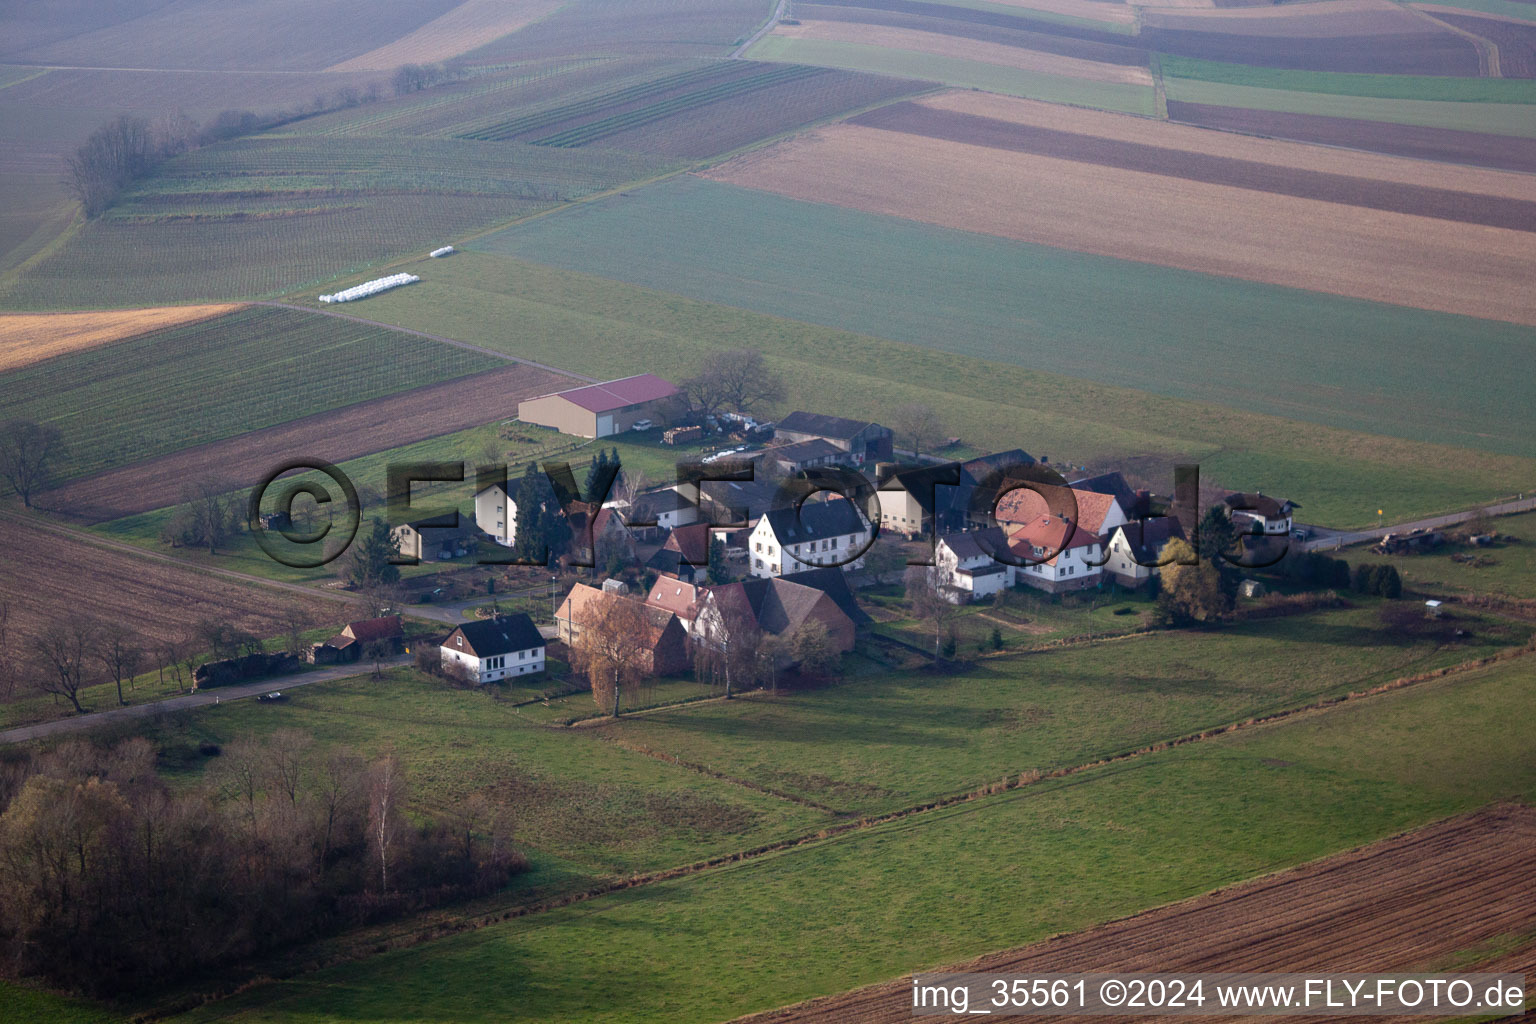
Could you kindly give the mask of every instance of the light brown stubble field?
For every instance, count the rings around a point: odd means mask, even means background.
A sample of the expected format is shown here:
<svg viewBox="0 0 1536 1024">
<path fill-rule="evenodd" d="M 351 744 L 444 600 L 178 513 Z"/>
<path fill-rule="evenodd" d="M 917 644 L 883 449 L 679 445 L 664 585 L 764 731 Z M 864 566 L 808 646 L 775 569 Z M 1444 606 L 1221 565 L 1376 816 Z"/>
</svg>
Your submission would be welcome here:
<svg viewBox="0 0 1536 1024">
<path fill-rule="evenodd" d="M 85 312 L 0 314 L 0 372 L 8 371 L 66 353 L 95 347 L 152 331 L 209 319 L 242 308 L 237 304 L 215 304 Z"/>
</svg>

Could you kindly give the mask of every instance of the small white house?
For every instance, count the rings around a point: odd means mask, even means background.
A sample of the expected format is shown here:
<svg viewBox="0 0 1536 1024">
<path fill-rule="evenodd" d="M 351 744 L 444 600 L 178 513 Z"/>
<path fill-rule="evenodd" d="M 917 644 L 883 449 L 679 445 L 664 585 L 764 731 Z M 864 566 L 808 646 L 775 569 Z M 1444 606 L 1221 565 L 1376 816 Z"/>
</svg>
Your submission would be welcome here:
<svg viewBox="0 0 1536 1024">
<path fill-rule="evenodd" d="M 1179 520 L 1173 517 L 1155 517 L 1131 522 L 1118 527 L 1112 533 L 1106 552 L 1105 571 L 1112 575 L 1119 584 L 1134 588 L 1144 585 L 1154 576 L 1160 574 L 1163 547 L 1172 539 L 1183 539 L 1185 535 Z"/>
<path fill-rule="evenodd" d="M 964 601 L 973 602 L 998 593 L 1014 584 L 1017 568 L 996 559 L 993 552 L 1007 552 L 1007 537 L 1001 529 L 992 529 L 947 535 L 939 539 L 935 551 L 935 565 L 940 571 L 945 591 L 957 603 Z"/>
<path fill-rule="evenodd" d="M 457 666 L 468 670 L 480 685 L 500 680 L 544 672 L 546 641 L 527 614 L 518 614 L 460 624 L 440 645 L 443 667 Z"/>
<path fill-rule="evenodd" d="M 1289 500 L 1281 501 L 1265 495 L 1261 492 L 1229 494 L 1224 500 L 1230 518 L 1240 532 L 1261 533 L 1268 536 L 1289 536 L 1293 527 L 1292 511 L 1298 506 Z"/>
<path fill-rule="evenodd" d="M 862 553 L 872 539 L 873 527 L 853 503 L 846 500 L 834 500 L 823 502 L 806 502 L 797 510 L 793 508 L 770 510 L 761 516 L 748 537 L 750 575 L 767 578 L 813 569 L 840 565 L 846 572 L 863 566 Z M 859 557 L 849 560 L 852 552 L 859 552 Z"/>
<path fill-rule="evenodd" d="M 1053 593 L 1087 588 L 1098 584 L 1102 577 L 1102 545 L 1099 537 L 1058 516 L 1046 514 L 1033 522 L 1016 527 L 1009 535 L 1009 547 L 1014 556 L 1030 563 L 1016 568 L 1015 577 L 1018 582 Z"/>
<path fill-rule="evenodd" d="M 517 506 L 510 493 L 511 483 L 499 482 L 475 494 L 475 521 L 479 529 L 503 546 L 510 546 L 515 542 Z"/>
</svg>

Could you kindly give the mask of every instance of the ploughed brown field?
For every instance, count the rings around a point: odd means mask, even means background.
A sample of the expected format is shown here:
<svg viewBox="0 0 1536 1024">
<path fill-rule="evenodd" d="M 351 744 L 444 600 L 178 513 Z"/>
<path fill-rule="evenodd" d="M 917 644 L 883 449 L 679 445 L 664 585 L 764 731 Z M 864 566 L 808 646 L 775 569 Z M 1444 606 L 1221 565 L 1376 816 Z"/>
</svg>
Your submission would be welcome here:
<svg viewBox="0 0 1536 1024">
<path fill-rule="evenodd" d="M 880 125 L 841 123 L 738 158 L 704 173 L 709 177 L 765 191 L 1056 247 L 1382 302 L 1536 325 L 1536 238 L 1507 224 L 1530 224 L 1533 182 L 1524 176 L 1233 136 L 1118 115 L 1071 111 L 1072 121 L 1029 101 L 964 92 L 909 103 L 871 116 Z"/>
<path fill-rule="evenodd" d="M 1531 173 L 1536 171 L 1536 139 L 1309 114 L 1275 112 L 1168 100 L 1168 116 L 1173 121 L 1227 131 L 1369 151 L 1412 158 Z"/>
<path fill-rule="evenodd" d="M 1507 78 L 1536 78 L 1536 24 L 1491 16 L 1476 15 L 1451 8 L 1427 5 L 1415 5 L 1438 20 L 1487 40 L 1498 48 L 1500 75 Z"/>
<path fill-rule="evenodd" d="M 976 61 L 1030 71 L 1101 81 L 1143 85 L 1152 85 L 1151 72 L 1143 67 L 1108 63 L 1055 54 L 1016 46 L 915 29 L 830 20 L 801 20 L 800 24 L 780 26 L 774 34 L 789 37 L 856 43 Z"/>
<path fill-rule="evenodd" d="M 332 71 L 393 70 L 406 63 L 431 63 L 463 54 L 511 33 L 552 11 L 560 5 L 560 0 L 467 0 L 397 40 L 326 69 Z"/>
<path fill-rule="evenodd" d="M 1439 823 L 1353 851 L 1077 933 L 945 968 L 950 971 L 1020 974 L 1119 972 L 1349 972 L 1378 973 L 1439 970 L 1524 972 L 1531 979 L 1536 950 L 1529 928 L 1536 917 L 1536 809 L 1504 804 Z M 740 1019 L 739 1024 L 895 1024 L 912 1020 L 910 979 L 904 979 Z M 1517 948 L 1481 963 L 1462 961 L 1457 954 L 1512 935 L 1526 936 Z M 1249 1017 L 1210 1015 L 1183 1020 L 1253 1020 Z M 1132 1017 L 1077 1017 L 1081 1021 L 1124 1021 Z M 1295 1021 L 1324 1021 L 1338 1018 L 1288 1017 Z"/>
<path fill-rule="evenodd" d="M 98 621 L 128 623 L 134 632 L 157 641 L 178 641 L 201 620 L 218 619 L 264 639 L 283 633 L 285 611 L 296 606 L 316 625 L 343 615 L 341 602 L 298 593 L 284 594 L 254 586 L 247 586 L 193 569 L 94 545 L 42 528 L 18 518 L 7 518 L 0 533 L 0 589 L 10 606 L 11 626 L 24 636 L 33 635 L 67 615 L 80 612 Z"/>
<path fill-rule="evenodd" d="M 77 522 L 95 523 L 178 504 L 186 481 L 209 475 L 236 487 L 251 486 L 284 461 L 313 456 L 335 463 L 476 426 L 497 419 L 515 416 L 519 400 L 578 385 L 577 381 L 546 370 L 521 364 L 412 390 L 310 416 L 103 473 L 45 492 L 34 504 Z"/>
<path fill-rule="evenodd" d="M 843 0 L 795 6 L 796 18 L 888 25 L 967 37 L 1096 60 L 1110 60 L 1096 49 L 1119 51 L 1137 57 L 1113 62 L 1144 63 L 1149 51 L 1268 67 L 1349 72 L 1476 76 L 1485 71 L 1478 44 L 1446 26 L 1387 0 L 1323 0 L 1302 4 L 1173 4 L 1142 8 L 1142 27 L 1135 37 L 1081 24 L 1066 24 L 1032 17 L 1028 7 L 1016 6 L 1017 14 L 995 9 L 982 10 L 917 0 Z M 1089 7 L 1115 11 L 1113 3 L 1090 3 Z M 1109 21 L 1104 15 L 1061 10 Z"/>
<path fill-rule="evenodd" d="M 68 313 L 25 313 L 0 315 L 0 373 L 70 352 L 95 347 L 149 332 L 209 319 L 241 308 L 236 303 Z"/>
</svg>

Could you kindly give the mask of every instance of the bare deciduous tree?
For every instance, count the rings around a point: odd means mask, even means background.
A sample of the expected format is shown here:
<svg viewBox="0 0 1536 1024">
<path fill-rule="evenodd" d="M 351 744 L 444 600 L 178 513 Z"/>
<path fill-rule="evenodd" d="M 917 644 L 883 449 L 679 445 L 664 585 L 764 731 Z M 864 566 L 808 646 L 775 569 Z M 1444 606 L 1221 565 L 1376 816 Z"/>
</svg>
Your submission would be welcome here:
<svg viewBox="0 0 1536 1024">
<path fill-rule="evenodd" d="M 399 760 L 392 752 L 374 763 L 369 772 L 369 818 L 368 835 L 379 870 L 380 890 L 386 894 L 390 891 L 391 855 L 399 840 L 403 827 L 402 813 L 406 790 L 404 774 Z"/>
<path fill-rule="evenodd" d="M 728 409 L 746 414 L 759 412 L 784 400 L 786 392 L 782 378 L 768 367 L 761 353 L 753 350 L 741 350 L 715 353 L 708 357 L 699 373 L 681 382 L 681 388 L 691 407 L 702 415 L 712 415 Z"/>
<path fill-rule="evenodd" d="M 41 662 L 37 678 L 39 688 L 44 692 L 66 698 L 78 713 L 86 711 L 79 701 L 79 692 L 88 682 L 87 664 L 93 656 L 99 628 L 89 619 L 76 615 L 51 623 L 36 639 L 35 648 Z"/>
<path fill-rule="evenodd" d="M 909 403 L 899 407 L 890 415 L 890 423 L 897 440 L 912 451 L 914 458 L 920 459 L 924 452 L 933 450 L 944 437 L 943 430 L 938 414 L 932 407 L 921 403 Z"/>
<path fill-rule="evenodd" d="M 96 656 L 116 685 L 117 697 L 120 705 L 125 704 L 122 692 L 122 686 L 125 679 L 131 681 L 139 672 L 144 656 L 136 635 L 121 624 L 112 623 L 102 628 L 97 641 Z"/>
<path fill-rule="evenodd" d="M 944 572 L 936 566 L 911 566 L 905 576 L 906 595 L 914 617 L 928 625 L 934 635 L 934 660 L 939 661 L 942 643 L 952 634 L 955 621 L 960 613 L 960 607 L 945 596 Z"/>
<path fill-rule="evenodd" d="M 6 422 L 0 430 L 0 474 L 22 499 L 25 506 L 31 508 L 33 495 L 47 488 L 55 464 L 64 452 L 63 436 L 56 427 L 27 420 L 16 419 Z"/>
</svg>

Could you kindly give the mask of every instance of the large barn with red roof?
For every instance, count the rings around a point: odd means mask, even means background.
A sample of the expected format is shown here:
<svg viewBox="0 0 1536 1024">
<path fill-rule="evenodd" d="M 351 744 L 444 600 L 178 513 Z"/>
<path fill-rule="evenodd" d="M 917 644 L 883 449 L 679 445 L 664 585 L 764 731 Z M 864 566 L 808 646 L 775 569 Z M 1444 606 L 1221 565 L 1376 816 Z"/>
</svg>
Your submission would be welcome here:
<svg viewBox="0 0 1536 1024">
<path fill-rule="evenodd" d="M 518 413 L 522 422 L 549 427 L 571 435 L 594 438 L 605 437 L 626 431 L 642 421 L 649 420 L 659 424 L 665 420 L 679 393 L 675 386 L 662 378 L 646 373 L 611 381 L 592 384 L 519 402 Z"/>
</svg>

